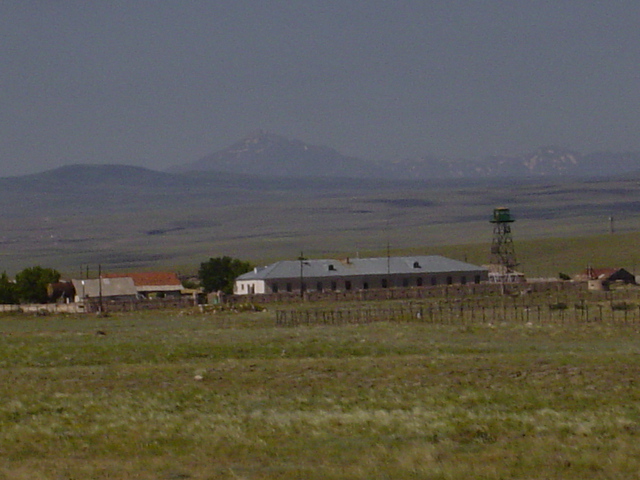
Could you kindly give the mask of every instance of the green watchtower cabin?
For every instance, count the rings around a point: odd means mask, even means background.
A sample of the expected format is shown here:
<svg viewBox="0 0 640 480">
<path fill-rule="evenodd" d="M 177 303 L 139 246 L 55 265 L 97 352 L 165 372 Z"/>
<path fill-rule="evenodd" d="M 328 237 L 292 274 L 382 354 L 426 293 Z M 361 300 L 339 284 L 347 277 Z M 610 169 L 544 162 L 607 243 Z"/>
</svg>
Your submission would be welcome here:
<svg viewBox="0 0 640 480">
<path fill-rule="evenodd" d="M 510 223 L 516 220 L 511 216 L 509 208 L 500 207 L 494 209 L 493 213 L 493 217 L 490 223 Z"/>
<path fill-rule="evenodd" d="M 490 263 L 499 267 L 501 275 L 513 273 L 517 264 L 511 231 L 511 225 L 515 220 L 511 214 L 509 209 L 504 207 L 498 207 L 493 210 L 493 215 L 489 223 L 494 223 L 493 238 L 491 248 L 491 256 Z"/>
</svg>

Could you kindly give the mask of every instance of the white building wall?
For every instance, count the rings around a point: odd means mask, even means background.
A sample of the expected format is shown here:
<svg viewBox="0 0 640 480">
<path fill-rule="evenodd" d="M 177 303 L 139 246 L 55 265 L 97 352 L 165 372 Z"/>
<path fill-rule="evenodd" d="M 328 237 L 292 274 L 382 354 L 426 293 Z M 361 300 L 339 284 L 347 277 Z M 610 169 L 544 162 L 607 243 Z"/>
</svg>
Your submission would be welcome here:
<svg viewBox="0 0 640 480">
<path fill-rule="evenodd" d="M 239 295 L 258 294 L 262 294 L 266 293 L 265 284 L 264 280 L 245 280 L 241 281 L 236 281 L 234 287 L 234 294 Z"/>
<path fill-rule="evenodd" d="M 477 279 L 480 282 L 487 281 L 487 271 L 470 271 L 468 272 L 443 272 L 433 273 L 377 275 L 333 277 L 306 277 L 302 279 L 305 286 L 305 291 L 317 291 L 320 283 L 323 291 L 336 291 L 363 290 L 365 284 L 367 289 L 394 288 L 402 288 L 440 286 L 451 284 L 475 284 Z M 239 280 L 235 282 L 234 293 L 238 295 L 259 294 L 272 293 L 275 284 L 278 293 L 294 292 L 300 292 L 300 278 L 289 278 L 287 279 L 251 280 Z M 420 285 L 417 284 L 420 277 Z"/>
</svg>

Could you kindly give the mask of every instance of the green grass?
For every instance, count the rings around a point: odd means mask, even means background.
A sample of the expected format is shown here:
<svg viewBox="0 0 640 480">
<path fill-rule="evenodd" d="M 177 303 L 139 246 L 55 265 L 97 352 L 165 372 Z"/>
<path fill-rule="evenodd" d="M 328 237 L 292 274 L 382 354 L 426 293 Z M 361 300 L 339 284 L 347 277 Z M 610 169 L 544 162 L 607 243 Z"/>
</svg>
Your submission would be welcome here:
<svg viewBox="0 0 640 480">
<path fill-rule="evenodd" d="M 513 234 L 517 260 L 520 264 L 518 268 L 530 277 L 557 277 L 560 271 L 571 275 L 584 271 L 589 265 L 595 268 L 624 268 L 633 273 L 640 273 L 640 256 L 636 247 L 640 242 L 640 231 L 572 237 L 558 237 L 538 239 L 518 239 L 517 232 Z M 489 260 L 490 242 L 470 244 L 456 244 L 430 247 L 429 253 L 442 255 L 477 264 L 486 264 Z M 401 249 L 400 254 L 415 254 L 423 252 L 422 248 Z M 379 250 L 380 255 L 385 253 Z"/>
<path fill-rule="evenodd" d="M 4 316 L 0 321 L 0 479 L 272 479 L 309 479 L 626 478 L 640 478 L 640 347 L 640 326 L 601 324 L 520 324 L 431 325 L 416 323 L 275 328 L 272 311 L 254 313 L 201 315 L 187 312 L 116 315 L 105 318 Z"/>
</svg>

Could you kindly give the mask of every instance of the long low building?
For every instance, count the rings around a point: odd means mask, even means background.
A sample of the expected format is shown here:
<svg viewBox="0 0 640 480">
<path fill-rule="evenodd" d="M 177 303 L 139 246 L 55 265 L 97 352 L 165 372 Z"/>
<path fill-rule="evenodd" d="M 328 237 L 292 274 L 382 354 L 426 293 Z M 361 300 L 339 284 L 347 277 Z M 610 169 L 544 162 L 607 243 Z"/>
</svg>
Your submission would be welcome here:
<svg viewBox="0 0 640 480">
<path fill-rule="evenodd" d="M 489 272 L 486 268 L 436 255 L 426 256 L 363 258 L 340 260 L 326 259 L 283 261 L 259 268 L 238 277 L 234 285 L 234 294 L 239 295 L 313 291 L 342 291 L 400 287 L 402 288 L 487 282 Z"/>
</svg>

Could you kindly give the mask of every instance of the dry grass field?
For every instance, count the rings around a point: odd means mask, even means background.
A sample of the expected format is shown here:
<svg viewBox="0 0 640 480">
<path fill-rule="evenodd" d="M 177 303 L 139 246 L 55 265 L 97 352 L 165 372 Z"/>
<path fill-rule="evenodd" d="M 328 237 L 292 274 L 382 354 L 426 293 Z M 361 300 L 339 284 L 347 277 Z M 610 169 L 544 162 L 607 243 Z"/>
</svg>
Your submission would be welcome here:
<svg viewBox="0 0 640 480">
<path fill-rule="evenodd" d="M 276 327 L 274 311 L 204 314 L 189 311 L 99 316 L 0 317 L 0 480 L 121 479 L 489 479 L 510 478 L 529 479 L 640 478 L 640 324 L 595 322 L 491 322 L 470 324 L 429 324 L 418 321 L 334 326 Z"/>
</svg>

